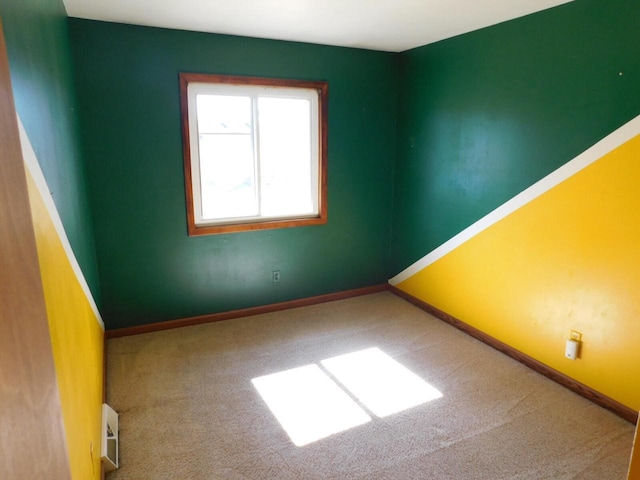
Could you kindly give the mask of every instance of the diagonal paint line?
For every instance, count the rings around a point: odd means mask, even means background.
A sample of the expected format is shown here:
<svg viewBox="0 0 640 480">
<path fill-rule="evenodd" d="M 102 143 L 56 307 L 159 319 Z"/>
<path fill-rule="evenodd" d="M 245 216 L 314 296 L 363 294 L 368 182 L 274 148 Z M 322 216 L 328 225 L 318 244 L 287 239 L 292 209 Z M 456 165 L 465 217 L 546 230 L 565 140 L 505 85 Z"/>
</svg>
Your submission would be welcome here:
<svg viewBox="0 0 640 480">
<path fill-rule="evenodd" d="M 47 183 L 25 129 L 18 115 L 18 125 L 24 163 L 31 176 L 48 211 L 50 217 L 65 251 L 69 261 L 79 283 L 89 302 L 95 316 L 104 331 L 105 327 L 103 321 L 80 266 L 70 244 L 60 217 L 52 197 Z"/>
<path fill-rule="evenodd" d="M 419 272 L 483 231 L 525 205 L 561 183 L 604 156 L 640 134 L 640 115 L 639 115 L 595 144 L 587 150 L 512 198 L 405 269 L 395 276 L 389 279 L 388 283 L 395 286 Z"/>
</svg>

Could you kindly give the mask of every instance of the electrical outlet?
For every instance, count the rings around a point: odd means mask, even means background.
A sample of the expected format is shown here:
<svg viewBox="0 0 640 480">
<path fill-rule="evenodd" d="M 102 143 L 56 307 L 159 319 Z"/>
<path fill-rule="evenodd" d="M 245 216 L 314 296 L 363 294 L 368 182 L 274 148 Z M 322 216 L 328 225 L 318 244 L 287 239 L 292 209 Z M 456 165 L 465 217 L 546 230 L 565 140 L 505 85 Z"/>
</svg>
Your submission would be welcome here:
<svg viewBox="0 0 640 480">
<path fill-rule="evenodd" d="M 281 273 L 279 270 L 276 270 L 272 271 L 272 279 L 273 283 L 279 283 L 281 279 Z"/>
<path fill-rule="evenodd" d="M 582 340 L 582 335 L 580 332 L 573 330 L 572 330 L 570 335 L 570 339 L 579 342 L 583 341 Z"/>
</svg>

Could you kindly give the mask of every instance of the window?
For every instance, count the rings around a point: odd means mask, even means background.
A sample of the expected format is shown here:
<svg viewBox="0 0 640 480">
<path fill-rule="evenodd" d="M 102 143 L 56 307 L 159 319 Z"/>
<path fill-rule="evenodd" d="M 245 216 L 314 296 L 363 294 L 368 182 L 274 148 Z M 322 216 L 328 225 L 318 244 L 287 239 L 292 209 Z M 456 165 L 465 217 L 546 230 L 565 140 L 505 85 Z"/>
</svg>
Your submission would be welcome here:
<svg viewBox="0 0 640 480">
<path fill-rule="evenodd" d="M 327 222 L 326 169 L 327 124 L 327 83 L 323 82 L 182 73 L 180 79 L 185 176 L 189 235 L 197 235 L 320 224 Z"/>
</svg>

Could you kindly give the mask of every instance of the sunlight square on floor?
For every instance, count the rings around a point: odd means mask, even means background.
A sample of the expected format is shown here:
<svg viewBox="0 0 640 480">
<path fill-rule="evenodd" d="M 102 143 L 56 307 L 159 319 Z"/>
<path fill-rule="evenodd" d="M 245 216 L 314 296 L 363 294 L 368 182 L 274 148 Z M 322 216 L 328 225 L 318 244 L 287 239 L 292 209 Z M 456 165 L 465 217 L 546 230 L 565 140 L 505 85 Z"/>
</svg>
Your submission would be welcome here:
<svg viewBox="0 0 640 480">
<path fill-rule="evenodd" d="M 273 414 L 296 446 L 302 446 L 371 421 L 370 413 L 381 418 L 428 402 L 442 397 L 442 393 L 376 347 L 334 357 L 320 362 L 255 378 L 251 381 Z"/>
<path fill-rule="evenodd" d="M 272 412 L 296 446 L 303 446 L 336 433 L 370 422 L 371 417 L 316 365 L 312 364 L 256 378 L 252 382 Z"/>
<path fill-rule="evenodd" d="M 322 365 L 349 391 L 367 408 L 378 417 L 384 417 L 442 397 L 442 393 L 378 348 L 374 347 L 321 361 Z"/>
</svg>

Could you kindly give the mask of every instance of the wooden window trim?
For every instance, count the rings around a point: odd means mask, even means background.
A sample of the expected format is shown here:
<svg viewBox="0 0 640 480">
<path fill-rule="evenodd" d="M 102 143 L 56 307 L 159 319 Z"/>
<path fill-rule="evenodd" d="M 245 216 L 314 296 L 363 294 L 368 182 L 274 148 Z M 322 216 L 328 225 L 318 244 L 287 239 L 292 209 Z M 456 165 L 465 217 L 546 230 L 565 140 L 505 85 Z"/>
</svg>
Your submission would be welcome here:
<svg viewBox="0 0 640 480">
<path fill-rule="evenodd" d="M 207 235 L 259 230 L 296 227 L 323 224 L 327 223 L 327 183 L 328 103 L 328 83 L 323 81 L 314 81 L 256 77 L 235 76 L 211 74 L 185 73 L 179 74 L 184 167 L 188 231 L 189 236 Z M 319 144 L 318 173 L 318 214 L 312 217 L 277 219 L 253 220 L 243 223 L 212 225 L 197 225 L 195 219 L 191 154 L 191 147 L 188 111 L 188 87 L 189 83 L 214 83 L 238 85 L 247 85 L 315 89 L 318 93 L 318 140 Z"/>
</svg>

